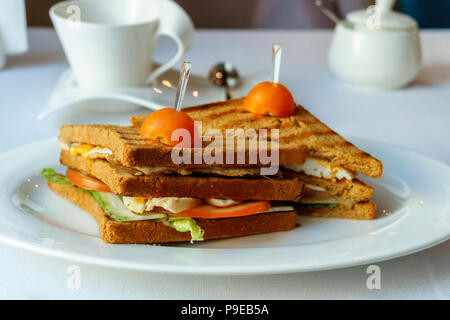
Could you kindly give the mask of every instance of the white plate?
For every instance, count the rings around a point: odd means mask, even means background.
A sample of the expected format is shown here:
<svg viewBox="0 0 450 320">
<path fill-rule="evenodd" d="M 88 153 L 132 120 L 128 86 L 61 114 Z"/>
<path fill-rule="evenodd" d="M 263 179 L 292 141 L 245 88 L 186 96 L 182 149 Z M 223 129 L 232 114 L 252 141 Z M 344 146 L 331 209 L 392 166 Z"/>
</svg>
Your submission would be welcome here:
<svg viewBox="0 0 450 320">
<path fill-rule="evenodd" d="M 63 173 L 63 167 L 57 163 L 59 149 L 56 139 L 43 140 L 17 149 L 0 156 L 0 241 L 27 250 L 73 261 L 110 267 L 168 273 L 193 274 L 270 274 L 331 269 L 365 264 L 397 257 L 419 251 L 444 241 L 450 237 L 450 170 L 449 166 L 420 154 L 400 148 L 368 140 L 353 138 L 353 142 L 382 160 L 385 168 L 382 180 L 367 179 L 375 189 L 374 199 L 378 202 L 379 216 L 375 221 L 357 221 L 334 219 L 299 217 L 302 227 L 289 231 L 230 239 L 209 241 L 203 243 L 160 246 L 136 245 L 113 245 L 105 243 L 100 239 L 96 223 L 88 214 L 50 191 L 36 173 L 45 167 L 51 166 Z"/>
</svg>

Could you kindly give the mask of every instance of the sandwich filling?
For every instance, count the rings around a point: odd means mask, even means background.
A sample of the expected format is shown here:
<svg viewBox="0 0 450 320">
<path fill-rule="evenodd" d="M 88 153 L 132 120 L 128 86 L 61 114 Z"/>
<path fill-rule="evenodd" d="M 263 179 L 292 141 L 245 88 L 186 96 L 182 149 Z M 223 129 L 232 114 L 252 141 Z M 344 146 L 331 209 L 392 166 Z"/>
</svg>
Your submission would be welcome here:
<svg viewBox="0 0 450 320">
<path fill-rule="evenodd" d="M 231 207 L 243 202 L 231 199 L 205 199 L 168 197 L 162 198 L 128 197 L 122 197 L 122 201 L 126 208 L 135 214 L 142 215 L 155 210 L 163 210 L 174 214 L 193 209 L 202 205 L 207 204 L 214 207 Z M 155 173 L 186 175 L 199 174 L 210 174 L 233 177 L 254 176 L 260 175 L 260 168 L 238 168 L 218 167 L 196 168 L 190 169 L 162 167 L 135 167 L 133 175 L 149 175 Z M 344 179 L 352 181 L 355 176 L 355 173 L 342 167 L 336 166 L 332 166 L 329 162 L 313 158 L 307 158 L 305 162 L 301 165 L 286 165 L 284 168 L 316 177 L 332 180 L 339 180 Z M 311 205 L 330 205 L 337 206 L 340 204 L 355 203 L 355 199 L 338 199 L 328 192 L 325 188 L 309 184 L 305 184 L 306 191 L 299 203 Z M 60 145 L 62 149 L 70 151 L 71 154 L 82 156 L 88 159 L 102 159 L 114 162 L 115 160 L 113 152 L 108 148 L 86 144 L 82 144 L 74 145 L 70 143 L 60 141 Z"/>
<path fill-rule="evenodd" d="M 203 174 L 210 174 L 222 176 L 233 177 L 256 176 L 261 176 L 261 169 L 257 167 L 247 168 L 219 167 L 195 168 L 188 169 L 180 168 L 158 167 L 134 167 L 134 175 L 138 176 L 141 175 L 149 175 L 155 173 L 164 173 L 184 175 Z M 108 148 L 86 144 L 72 145 L 71 143 L 59 141 L 61 149 L 68 151 L 73 155 L 77 155 L 82 156 L 88 159 L 103 159 L 112 162 L 116 162 L 113 152 Z"/>
<path fill-rule="evenodd" d="M 340 180 L 343 179 L 352 180 L 356 174 L 344 168 L 337 166 L 332 166 L 329 162 L 317 159 L 311 158 L 307 158 L 304 164 L 300 165 L 291 165 L 283 166 L 287 169 L 292 170 L 296 172 L 302 172 L 309 175 L 321 178 L 330 179 L 336 179 Z"/>
<path fill-rule="evenodd" d="M 192 209 L 206 203 L 212 206 L 221 207 L 228 207 L 241 203 L 232 199 L 208 199 L 204 200 L 192 198 L 179 198 L 175 197 L 157 198 L 131 197 L 121 197 L 126 208 L 136 214 L 142 215 L 146 212 L 163 209 L 171 213 L 177 213 Z M 232 177 L 253 176 L 257 176 L 261 174 L 259 168 L 241 168 L 213 167 L 188 169 L 180 168 L 156 167 L 135 167 L 133 174 L 137 176 L 142 175 L 148 175 L 156 173 L 186 175 L 199 174 L 209 174 Z M 300 165 L 290 165 L 284 166 L 284 168 L 309 175 L 330 180 L 337 180 L 346 179 L 351 181 L 356 174 L 342 167 L 333 166 L 327 161 L 311 158 L 307 158 L 304 164 Z M 62 149 L 67 150 L 73 155 L 77 155 L 82 156 L 88 159 L 102 159 L 114 162 L 115 160 L 112 150 L 108 148 L 85 144 L 74 145 L 70 143 L 60 141 L 60 145 Z M 299 202 L 305 204 L 327 204 L 354 203 L 354 199 L 337 199 L 327 192 L 326 188 L 309 184 L 305 185 L 306 190 L 305 194 Z"/>
<path fill-rule="evenodd" d="M 306 189 L 302 197 L 298 202 L 306 204 L 345 204 L 358 202 L 355 200 L 350 198 L 346 199 L 335 195 L 327 191 L 325 188 L 306 184 Z"/>
<path fill-rule="evenodd" d="M 329 162 L 312 158 L 307 158 L 304 164 L 300 165 L 288 165 L 283 167 L 287 169 L 308 175 L 333 181 L 345 179 L 351 181 L 352 181 L 356 174 L 353 172 L 342 167 L 336 166 L 332 166 Z M 305 191 L 302 198 L 297 202 L 302 205 L 315 206 L 328 206 L 332 208 L 339 206 L 339 204 L 347 204 L 357 202 L 353 199 L 341 199 L 328 192 L 326 188 L 310 184 L 305 184 Z"/>
<path fill-rule="evenodd" d="M 227 199 L 207 199 L 168 197 L 157 198 L 121 196 L 109 192 L 87 189 L 82 186 L 78 185 L 64 175 L 58 174 L 52 168 L 46 168 L 40 173 L 41 177 L 52 183 L 77 187 L 91 195 L 96 203 L 102 208 L 107 215 L 119 222 L 147 220 L 153 220 L 174 228 L 180 232 L 191 232 L 191 242 L 203 240 L 204 231 L 198 226 L 195 219 L 205 219 L 228 218 L 272 212 L 291 211 L 295 209 L 291 206 L 271 206 L 270 201 L 246 201 Z"/>
<path fill-rule="evenodd" d="M 203 174 L 213 174 L 223 176 L 235 177 L 252 176 L 260 176 L 261 172 L 260 168 L 241 168 L 219 167 L 195 168 L 191 169 L 162 167 L 134 167 L 135 175 L 149 175 L 153 173 L 170 173 L 182 175 Z M 305 162 L 301 165 L 286 165 L 284 168 L 298 172 L 302 172 L 308 175 L 328 179 L 343 179 L 352 180 L 355 176 L 354 172 L 338 166 L 333 166 L 327 161 L 311 158 L 307 158 Z M 103 159 L 114 162 L 115 160 L 113 152 L 108 148 L 86 144 L 73 145 L 69 142 L 59 141 L 61 148 L 68 151 L 73 155 L 79 155 L 89 159 Z"/>
<path fill-rule="evenodd" d="M 198 207 L 205 203 L 218 208 L 230 207 L 241 203 L 244 201 L 227 199 L 206 199 L 204 200 L 196 198 L 182 197 L 163 197 L 159 198 L 139 197 L 135 197 L 123 196 L 122 198 L 123 202 L 128 209 L 134 213 L 141 214 L 147 211 L 152 211 L 156 207 L 162 208 L 172 213 L 178 213 Z"/>
<path fill-rule="evenodd" d="M 320 208 L 328 206 L 329 208 L 333 208 L 337 207 L 341 205 L 353 204 L 359 201 L 351 198 L 347 198 L 333 194 L 328 191 L 324 188 L 312 185 L 306 184 L 305 187 L 305 191 L 301 199 L 296 203 L 302 206 L 305 206 L 315 208 Z"/>
</svg>

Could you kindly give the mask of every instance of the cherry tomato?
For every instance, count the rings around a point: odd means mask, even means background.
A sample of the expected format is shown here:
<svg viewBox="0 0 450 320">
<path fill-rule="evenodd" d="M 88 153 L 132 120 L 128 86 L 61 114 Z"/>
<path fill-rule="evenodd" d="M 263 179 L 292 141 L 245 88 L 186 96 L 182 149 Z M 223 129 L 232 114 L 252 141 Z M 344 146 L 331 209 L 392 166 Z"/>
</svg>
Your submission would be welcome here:
<svg viewBox="0 0 450 320">
<path fill-rule="evenodd" d="M 170 146 L 188 147 L 194 147 L 194 134 L 196 131 L 194 121 L 187 113 L 170 108 L 163 108 L 151 113 L 145 120 L 140 128 L 139 133 L 151 139 L 156 140 Z M 172 141 L 172 133 L 178 129 L 185 129 L 189 135 L 184 139 L 181 135 L 176 141 Z"/>
<path fill-rule="evenodd" d="M 291 93 L 286 87 L 278 83 L 266 82 L 262 82 L 253 87 L 245 99 L 243 105 L 243 109 L 256 114 L 274 116 L 285 117 L 291 115 L 295 112 L 295 103 Z"/>
</svg>

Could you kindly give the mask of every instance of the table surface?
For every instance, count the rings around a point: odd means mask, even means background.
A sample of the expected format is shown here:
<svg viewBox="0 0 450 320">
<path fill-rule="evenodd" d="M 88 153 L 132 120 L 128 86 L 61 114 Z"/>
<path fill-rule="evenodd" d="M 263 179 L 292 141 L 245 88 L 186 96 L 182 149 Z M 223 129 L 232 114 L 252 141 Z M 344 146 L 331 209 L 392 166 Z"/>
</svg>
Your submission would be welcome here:
<svg viewBox="0 0 450 320">
<path fill-rule="evenodd" d="M 363 137 L 409 148 L 450 164 L 450 30 L 422 31 L 423 67 L 417 80 L 408 88 L 392 91 L 380 91 L 359 87 L 342 82 L 331 75 L 327 67 L 327 51 L 332 35 L 330 31 L 236 31 L 198 30 L 192 48 L 186 56 L 195 65 L 193 73 L 206 74 L 210 66 L 220 60 L 228 60 L 235 64 L 243 75 L 259 72 L 270 72 L 270 47 L 273 42 L 280 42 L 284 46 L 280 80 L 289 87 L 298 101 L 309 109 L 319 118 L 341 134 Z M 430 249 L 400 258 L 378 263 L 381 270 L 381 289 L 369 290 L 366 285 L 367 265 L 330 271 L 264 276 L 215 277 L 168 275 L 123 271 L 80 264 L 81 288 L 69 290 L 67 286 L 69 262 L 43 256 L 0 245 L 0 298 L 49 298 L 202 299 L 307 299 L 322 298 L 352 299 L 404 298 L 409 299 L 427 298 L 450 299 L 450 240 Z M 108 115 L 83 112 L 59 112 L 39 122 L 36 118 L 53 88 L 61 72 L 69 68 L 53 29 L 29 29 L 30 51 L 24 55 L 9 57 L 6 68 L 0 71 L 0 153 L 44 138 L 57 136 L 60 125 L 71 122 L 94 122 L 126 124 L 128 116 L 123 114 Z M 158 44 L 154 60 L 161 61 L 175 50 L 172 42 L 162 39 Z"/>
</svg>

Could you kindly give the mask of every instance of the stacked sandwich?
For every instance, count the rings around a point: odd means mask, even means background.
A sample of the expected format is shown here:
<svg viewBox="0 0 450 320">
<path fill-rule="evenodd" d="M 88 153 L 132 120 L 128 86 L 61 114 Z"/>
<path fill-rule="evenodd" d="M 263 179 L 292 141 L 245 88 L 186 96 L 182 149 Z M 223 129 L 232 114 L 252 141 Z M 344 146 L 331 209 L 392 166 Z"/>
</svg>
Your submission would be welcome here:
<svg viewBox="0 0 450 320">
<path fill-rule="evenodd" d="M 304 183 L 296 178 L 285 178 L 280 174 L 272 176 L 261 176 L 259 168 L 228 165 L 175 165 L 171 158 L 172 148 L 160 142 L 149 139 L 139 134 L 138 128 L 107 125 L 69 125 L 61 127 L 59 139 L 61 148 L 60 162 L 68 167 L 66 175 L 57 174 L 50 168 L 44 169 L 41 174 L 48 182 L 50 189 L 90 213 L 97 221 L 102 239 L 111 243 L 154 243 L 222 238 L 293 229 L 296 225 L 297 213 L 293 206 L 279 201 L 298 201 L 304 190 Z"/>
<path fill-rule="evenodd" d="M 275 128 L 279 130 L 279 157 L 280 171 L 283 176 L 301 180 L 305 183 L 305 191 L 300 200 L 296 201 L 295 205 L 301 215 L 370 220 L 376 217 L 376 203 L 370 200 L 373 193 L 373 188 L 354 177 L 359 173 L 375 178 L 381 177 L 383 168 L 381 162 L 353 145 L 320 121 L 302 106 L 297 106 L 294 114 L 286 117 L 261 116 L 242 110 L 243 98 L 184 109 L 195 120 L 202 121 L 202 130 L 215 129 L 223 130 L 236 128 L 249 129 Z M 147 115 L 142 115 L 130 118 L 133 127 L 139 127 Z"/>
<path fill-rule="evenodd" d="M 191 118 L 202 122 L 202 135 L 209 129 L 218 129 L 224 131 L 228 129 L 279 129 L 279 158 L 280 170 L 274 175 L 263 176 L 260 164 L 175 164 L 172 158 L 172 147 L 142 135 L 139 130 L 148 115 L 132 117 L 130 127 L 107 125 L 68 125 L 61 128 L 59 139 L 61 148 L 60 162 L 68 167 L 66 175 L 55 173 L 51 168 L 43 169 L 42 174 L 53 191 L 87 211 L 96 219 L 103 240 L 112 243 L 155 243 L 222 238 L 293 229 L 297 224 L 297 213 L 314 216 L 359 219 L 374 219 L 376 214 L 376 204 L 369 200 L 373 192 L 372 188 L 355 178 L 357 172 L 373 177 L 381 177 L 382 163 L 356 147 L 326 126 L 301 106 L 297 106 L 293 114 L 283 117 L 259 115 L 242 110 L 243 98 L 183 109 Z"/>
</svg>

